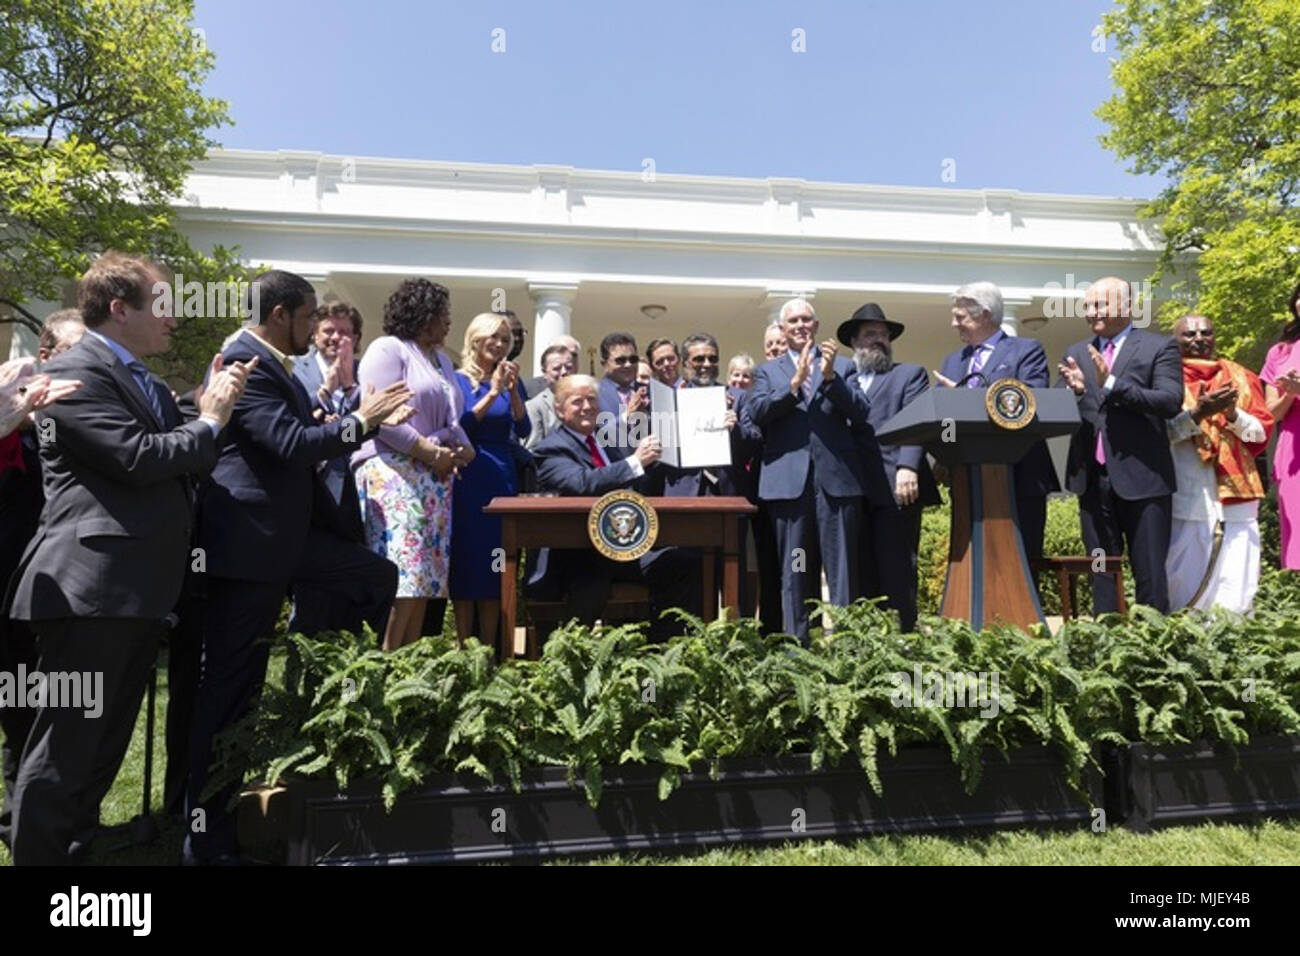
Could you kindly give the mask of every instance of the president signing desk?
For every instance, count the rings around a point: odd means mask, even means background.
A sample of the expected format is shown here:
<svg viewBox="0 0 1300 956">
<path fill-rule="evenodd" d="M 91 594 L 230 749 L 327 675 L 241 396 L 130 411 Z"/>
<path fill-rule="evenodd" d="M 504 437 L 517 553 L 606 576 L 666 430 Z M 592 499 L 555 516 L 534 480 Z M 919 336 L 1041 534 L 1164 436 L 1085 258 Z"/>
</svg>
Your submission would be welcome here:
<svg viewBox="0 0 1300 956">
<path fill-rule="evenodd" d="M 739 617 L 739 564 L 740 554 L 739 517 L 755 513 L 756 507 L 743 497 L 655 497 L 646 499 L 653 507 L 659 521 L 656 547 L 675 546 L 701 549 L 705 554 L 702 563 L 703 592 L 705 596 L 703 616 L 706 621 L 716 618 L 713 554 L 722 554 L 722 604 Z M 500 517 L 505 564 L 501 581 L 501 610 L 505 635 L 514 634 L 517 614 L 517 582 L 520 549 L 545 547 L 583 549 L 594 548 L 588 532 L 589 515 L 597 497 L 511 496 L 493 498 L 483 512 Z"/>
</svg>

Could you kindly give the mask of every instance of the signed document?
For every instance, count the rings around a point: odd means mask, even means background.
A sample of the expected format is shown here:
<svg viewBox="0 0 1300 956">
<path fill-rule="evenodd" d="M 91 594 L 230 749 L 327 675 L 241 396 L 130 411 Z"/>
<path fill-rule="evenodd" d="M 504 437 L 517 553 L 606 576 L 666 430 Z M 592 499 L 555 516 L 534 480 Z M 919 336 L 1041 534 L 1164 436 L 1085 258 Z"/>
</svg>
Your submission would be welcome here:
<svg viewBox="0 0 1300 956">
<path fill-rule="evenodd" d="M 678 468 L 704 468 L 731 465 L 730 433 L 725 424 L 727 409 L 726 387 L 686 388 L 675 390 L 652 380 L 650 387 L 652 410 L 652 434 L 659 438 L 663 448 L 661 461 Z"/>
</svg>

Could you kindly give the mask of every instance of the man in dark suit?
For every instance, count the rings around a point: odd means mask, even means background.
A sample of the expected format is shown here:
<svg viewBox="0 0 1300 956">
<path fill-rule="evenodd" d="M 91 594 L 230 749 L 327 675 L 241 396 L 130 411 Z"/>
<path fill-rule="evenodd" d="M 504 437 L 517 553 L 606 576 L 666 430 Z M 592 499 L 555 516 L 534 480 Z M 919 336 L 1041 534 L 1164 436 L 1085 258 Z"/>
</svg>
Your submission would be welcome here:
<svg viewBox="0 0 1300 956">
<path fill-rule="evenodd" d="M 597 439 L 598 389 L 596 380 L 581 374 L 561 379 L 556 386 L 556 409 L 562 425 L 533 449 L 538 465 L 540 488 L 566 496 L 600 496 L 615 489 L 630 488 L 650 497 L 663 494 L 665 474 L 659 463 L 661 449 L 658 438 L 644 437 L 631 455 L 617 445 L 602 445 Z M 539 600 L 566 599 L 573 615 L 588 625 L 601 616 L 614 580 L 643 581 L 650 586 L 652 639 L 663 640 L 680 626 L 674 621 L 660 620 L 662 610 L 675 606 L 699 615 L 702 608 L 699 554 L 677 547 L 653 549 L 636 562 L 615 562 L 589 550 L 548 550 L 528 579 L 529 595 Z"/>
<path fill-rule="evenodd" d="M 747 464 L 759 453 L 761 445 L 752 433 L 746 433 L 739 425 L 738 407 L 747 394 L 744 389 L 723 386 L 719 379 L 720 353 L 717 341 L 710 333 L 695 333 L 681 343 L 681 355 L 684 361 L 684 373 L 679 387 L 683 389 L 725 387 L 727 409 L 724 420 L 729 436 L 731 464 L 707 468 L 673 469 L 666 482 L 665 495 L 679 497 L 696 497 L 707 496 L 756 498 L 757 488 Z M 749 593 L 746 553 L 746 542 L 750 525 L 748 515 L 739 518 L 740 562 L 740 608 L 745 609 L 752 607 L 753 595 Z M 722 582 L 722 557 L 718 554 L 715 581 Z"/>
<path fill-rule="evenodd" d="M 646 388 L 637 386 L 637 372 L 639 361 L 635 339 L 629 333 L 613 332 L 605 336 L 600 343 L 600 355 L 605 374 L 598 385 L 599 415 L 598 428 L 602 437 L 610 439 L 617 435 L 617 444 L 629 453 L 649 433 L 648 422 L 642 413 L 649 411 L 649 397 Z"/>
<path fill-rule="evenodd" d="M 858 538 L 866 474 L 851 429 L 867 424 L 870 403 L 861 390 L 848 386 L 858 371 L 850 360 L 836 357 L 837 345 L 833 338 L 817 346 L 814 341 L 818 325 L 812 305 L 802 299 L 791 299 L 780 310 L 789 351 L 759 367 L 749 399 L 753 421 L 764 433 L 759 493 L 773 515 L 781 564 L 784 629 L 806 642 L 810 618 L 807 600 L 818 597 L 820 572 L 825 567 L 831 604 L 846 605 L 856 597 L 858 586 Z"/>
<path fill-rule="evenodd" d="M 396 588 L 397 570 L 389 561 L 321 524 L 320 500 L 329 498 L 317 471 L 317 463 L 353 452 L 372 429 L 404 420 L 409 390 L 402 382 L 363 396 L 357 411 L 330 423 L 315 421 L 309 396 L 291 374 L 292 357 L 306 352 L 316 304 L 313 287 L 300 276 L 276 270 L 255 278 L 258 324 L 228 341 L 223 354 L 227 362 L 259 360 L 225 432 L 216 465 L 199 503 L 199 540 L 206 557 L 206 610 L 203 626 L 203 668 L 192 724 L 185 857 L 187 863 L 223 862 L 236 856 L 234 821 L 227 808 L 233 788 L 204 799 L 214 739 L 254 706 L 265 678 L 270 638 L 291 581 L 339 594 L 351 609 L 351 619 L 338 624 L 355 632 L 364 623 L 381 633 Z"/>
<path fill-rule="evenodd" d="M 870 404 L 866 425 L 854 429 L 865 472 L 866 486 L 859 554 L 860 594 L 870 598 L 885 596 L 884 606 L 897 611 L 904 631 L 914 630 L 917 614 L 918 552 L 923 508 L 941 502 L 930 467 L 921 446 L 880 445 L 874 432 L 929 387 L 927 372 L 920 366 L 893 362 L 891 342 L 904 332 L 903 324 L 888 319 L 877 303 L 866 303 L 837 329 L 837 338 L 853 350 L 857 374 L 849 383 L 864 393 Z"/>
<path fill-rule="evenodd" d="M 24 750 L 15 793 L 13 853 L 15 863 L 53 865 L 75 862 L 87 848 L 84 840 L 97 823 L 100 803 L 113 782 L 126 751 L 157 650 L 191 560 L 192 478 L 213 468 L 218 436 L 256 363 L 219 365 L 199 403 L 200 419 L 183 425 L 168 387 L 151 375 L 140 359 L 167 351 L 173 321 L 165 273 L 148 261 L 107 252 L 82 277 L 78 300 L 87 329 L 82 341 L 44 366 L 47 373 L 81 380 L 82 389 L 47 409 L 38 420 L 45 499 L 40 525 L 16 572 L 9 610 L 12 617 L 30 622 L 38 637 L 39 668 L 53 684 L 53 674 L 81 678 L 81 707 L 48 699 L 37 711 Z"/>
<path fill-rule="evenodd" d="M 311 349 L 293 363 L 293 375 L 303 386 L 313 405 L 313 416 L 322 422 L 344 417 L 356 411 L 362 401 L 357 376 L 359 361 L 354 357 L 362 338 L 363 319 L 358 309 L 344 301 L 320 305 L 315 314 Z M 326 516 L 320 523 L 335 529 L 344 538 L 360 543 L 365 538 L 357 491 L 350 467 L 349 455 L 344 454 L 320 463 L 317 467 L 330 501 L 322 500 L 319 505 Z M 301 581 L 293 589 L 294 605 L 289 625 L 290 631 L 309 634 L 338 629 L 347 615 L 347 607 L 332 592 L 315 590 Z"/>
<path fill-rule="evenodd" d="M 1169 607 L 1165 562 L 1170 542 L 1175 475 L 1165 422 L 1179 413 L 1184 398 L 1180 351 L 1175 340 L 1134 326 L 1131 316 L 1131 290 L 1126 280 L 1110 277 L 1097 280 L 1085 293 L 1084 309 L 1093 337 L 1069 347 L 1059 369 L 1062 384 L 1075 392 L 1083 424 L 1072 436 L 1066 470 L 1066 488 L 1079 496 L 1083 542 L 1090 553 L 1121 554 L 1127 540 L 1138 602 L 1167 613 Z M 1118 610 L 1118 600 L 1112 577 L 1093 574 L 1094 613 Z"/>
<path fill-rule="evenodd" d="M 948 355 L 936 375 L 936 383 L 946 386 L 962 385 L 973 388 L 984 388 L 1002 378 L 1015 378 L 1033 388 L 1049 388 L 1050 381 L 1047 356 L 1040 342 L 1006 334 L 1002 329 L 1003 299 L 999 288 L 991 282 L 975 282 L 960 287 L 952 295 L 952 324 L 963 344 L 962 348 Z M 1013 474 L 1018 524 L 1027 560 L 1041 558 L 1046 520 L 1047 494 L 1061 489 L 1046 443 L 1041 441 L 1036 443 L 1014 467 Z"/>
</svg>

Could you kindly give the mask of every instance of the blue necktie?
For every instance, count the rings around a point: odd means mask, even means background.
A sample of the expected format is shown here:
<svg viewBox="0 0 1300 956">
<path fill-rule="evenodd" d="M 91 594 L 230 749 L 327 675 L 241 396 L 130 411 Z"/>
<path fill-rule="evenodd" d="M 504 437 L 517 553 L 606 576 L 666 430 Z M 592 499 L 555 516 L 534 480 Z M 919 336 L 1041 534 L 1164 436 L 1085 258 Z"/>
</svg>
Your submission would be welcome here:
<svg viewBox="0 0 1300 956">
<path fill-rule="evenodd" d="M 156 384 L 150 372 L 142 362 L 134 361 L 126 365 L 144 393 L 159 422 L 165 425 L 166 421 L 161 400 L 157 392 Z"/>
</svg>

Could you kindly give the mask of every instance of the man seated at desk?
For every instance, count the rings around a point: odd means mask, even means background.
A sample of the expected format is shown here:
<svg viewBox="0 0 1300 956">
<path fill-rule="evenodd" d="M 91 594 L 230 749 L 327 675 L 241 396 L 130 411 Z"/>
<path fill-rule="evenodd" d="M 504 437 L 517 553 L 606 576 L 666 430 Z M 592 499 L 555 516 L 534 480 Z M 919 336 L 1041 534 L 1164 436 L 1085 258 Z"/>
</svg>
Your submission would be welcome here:
<svg viewBox="0 0 1300 956">
<path fill-rule="evenodd" d="M 533 448 L 540 489 L 564 496 L 598 497 L 617 489 L 631 489 L 648 496 L 662 496 L 668 467 L 659 463 L 661 450 L 658 438 L 646 437 L 632 450 L 597 441 L 596 429 L 599 406 L 597 380 L 587 375 L 570 375 L 555 384 L 555 408 L 561 425 Z M 664 609 L 676 606 L 697 615 L 701 613 L 701 566 L 698 551 L 667 546 L 649 551 L 637 561 L 615 562 L 592 550 L 543 549 L 530 573 L 525 593 L 534 600 L 566 600 L 572 615 L 588 626 L 602 616 L 614 581 L 643 582 L 650 588 L 651 638 L 659 641 L 682 629 L 677 620 L 659 620 Z"/>
</svg>

